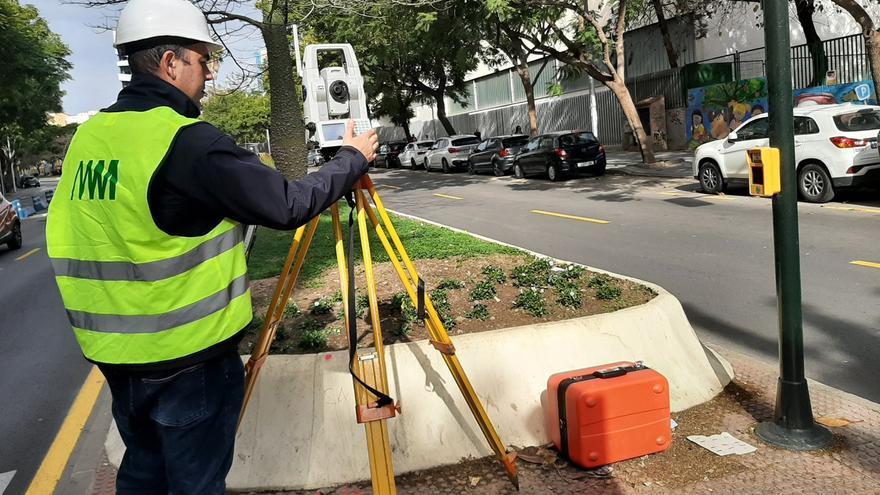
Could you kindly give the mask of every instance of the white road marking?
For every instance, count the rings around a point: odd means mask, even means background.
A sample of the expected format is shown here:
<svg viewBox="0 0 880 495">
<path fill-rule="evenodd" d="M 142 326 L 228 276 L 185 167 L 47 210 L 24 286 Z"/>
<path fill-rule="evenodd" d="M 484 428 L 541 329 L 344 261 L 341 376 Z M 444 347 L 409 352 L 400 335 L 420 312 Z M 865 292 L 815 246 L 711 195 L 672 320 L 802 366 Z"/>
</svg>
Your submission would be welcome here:
<svg viewBox="0 0 880 495">
<path fill-rule="evenodd" d="M 15 470 L 8 472 L 4 473 L 0 473 L 0 495 L 2 495 L 11 482 L 16 472 Z"/>
</svg>

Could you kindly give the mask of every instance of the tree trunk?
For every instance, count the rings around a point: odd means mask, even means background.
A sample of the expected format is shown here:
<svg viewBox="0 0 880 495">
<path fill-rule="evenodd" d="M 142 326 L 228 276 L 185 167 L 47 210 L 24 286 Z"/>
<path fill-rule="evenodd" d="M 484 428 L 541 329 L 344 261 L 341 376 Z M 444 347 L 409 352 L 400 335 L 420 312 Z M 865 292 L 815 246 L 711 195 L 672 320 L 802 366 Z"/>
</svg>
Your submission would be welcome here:
<svg viewBox="0 0 880 495">
<path fill-rule="evenodd" d="M 804 32 L 811 58 L 812 64 L 813 77 L 807 86 L 812 87 L 824 85 L 825 77 L 828 67 L 826 55 L 822 41 L 817 32 L 813 19 L 813 14 L 815 10 L 814 0 L 795 0 L 795 3 L 798 19 Z"/>
<path fill-rule="evenodd" d="M 650 164 L 656 162 L 652 144 L 645 132 L 638 114 L 635 104 L 627 87 L 622 81 L 616 80 L 602 81 L 614 94 L 632 130 L 637 143 L 639 146 L 643 163 Z"/>
<path fill-rule="evenodd" d="M 294 77 L 295 71 L 285 27 L 281 20 L 273 21 L 272 14 L 264 13 L 264 25 L 261 29 L 267 51 L 267 62 L 269 78 L 270 114 L 270 136 L 272 144 L 272 157 L 278 170 L 286 177 L 292 180 L 306 176 L 306 161 L 307 153 L 301 103 L 297 95 Z M 275 13 L 278 18 L 282 15 Z"/>
<path fill-rule="evenodd" d="M 441 122 L 448 136 L 452 136 L 456 134 L 455 130 L 448 118 L 446 114 L 444 92 L 439 92 L 432 95 L 437 105 L 437 117 Z M 434 135 L 434 139 L 438 138 Z"/>
<path fill-rule="evenodd" d="M 875 31 L 865 37 L 865 47 L 868 58 L 875 90 L 874 99 L 880 103 L 880 31 Z"/>
<path fill-rule="evenodd" d="M 854 0 L 831 0 L 837 5 L 846 10 L 861 27 L 870 69 L 875 88 L 875 99 L 880 99 L 880 66 L 880 33 L 878 33 L 873 20 L 867 12 L 859 3 Z"/>
<path fill-rule="evenodd" d="M 531 80 L 527 62 L 517 64 L 516 70 L 521 80 L 526 97 L 529 122 L 529 136 L 534 137 L 539 133 L 538 129 L 536 107 L 534 92 L 534 87 Z"/>
<path fill-rule="evenodd" d="M 674 68 L 678 67 L 676 50 L 673 44 L 664 13 L 661 0 L 652 0 L 654 8 L 658 21 L 668 59 L 670 68 Z"/>
<path fill-rule="evenodd" d="M 409 123 L 409 118 L 408 120 L 405 116 L 402 126 L 404 130 L 407 143 L 408 141 L 409 143 L 412 138 L 412 136 Z"/>
</svg>

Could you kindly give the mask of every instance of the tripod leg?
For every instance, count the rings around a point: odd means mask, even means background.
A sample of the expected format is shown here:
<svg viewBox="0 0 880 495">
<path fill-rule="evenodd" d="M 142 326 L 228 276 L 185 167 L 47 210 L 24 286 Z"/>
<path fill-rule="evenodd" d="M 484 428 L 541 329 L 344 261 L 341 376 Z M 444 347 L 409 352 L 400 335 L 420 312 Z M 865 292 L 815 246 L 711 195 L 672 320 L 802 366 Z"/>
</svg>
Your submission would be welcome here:
<svg viewBox="0 0 880 495">
<path fill-rule="evenodd" d="M 296 231 L 284 266 L 279 276 L 272 299 L 268 308 L 261 333 L 246 366 L 246 372 L 244 398 L 238 421 L 237 429 L 240 426 L 257 380 L 261 367 L 268 355 L 270 347 L 282 318 L 285 307 L 296 281 L 318 225 L 319 218 L 315 217 L 305 226 L 299 227 Z"/>
<path fill-rule="evenodd" d="M 365 217 L 363 210 L 363 198 L 358 198 L 357 202 L 359 230 L 370 304 L 370 313 L 374 337 L 375 350 L 362 349 L 358 351 L 356 339 L 350 339 L 349 344 L 356 354 L 352 370 L 368 385 L 383 393 L 388 394 L 387 377 L 378 308 L 378 304 Z M 371 410 L 376 411 L 370 405 L 376 403 L 377 398 L 354 379 L 354 389 L 358 421 L 364 423 L 370 464 L 373 493 L 379 495 L 394 495 L 396 491 L 391 453 L 391 449 L 386 420 L 366 417 Z M 356 315 L 349 314 L 348 293 L 348 270 L 343 241 L 341 224 L 337 205 L 333 205 L 331 209 L 336 243 L 337 264 L 339 269 L 341 290 L 345 312 L 346 327 Z"/>
<path fill-rule="evenodd" d="M 519 488 L 517 471 L 514 453 L 508 454 L 459 361 L 447 332 L 429 298 L 425 297 L 426 306 L 428 317 L 425 322 L 433 343 L 441 354 L 490 446 L 503 466 L 509 478 L 516 488 Z M 378 235 L 414 305 L 416 301 L 415 283 L 418 279 L 418 275 L 397 234 L 371 181 L 362 179 L 370 193 L 383 222 L 381 223 L 363 198 L 360 190 L 356 191 L 361 199 Z M 398 260 L 398 251 L 408 271 L 408 276 Z M 390 243 L 383 229 L 383 223 L 392 239 Z M 392 242 L 397 251 L 392 248 Z"/>
</svg>

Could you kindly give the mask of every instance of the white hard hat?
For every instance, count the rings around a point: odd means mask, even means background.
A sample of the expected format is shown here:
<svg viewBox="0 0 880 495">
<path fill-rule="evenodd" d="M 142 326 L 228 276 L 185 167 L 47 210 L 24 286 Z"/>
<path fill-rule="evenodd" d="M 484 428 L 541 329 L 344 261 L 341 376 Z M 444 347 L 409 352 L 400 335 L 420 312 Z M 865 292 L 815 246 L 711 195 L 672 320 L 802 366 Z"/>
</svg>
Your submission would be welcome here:
<svg viewBox="0 0 880 495">
<path fill-rule="evenodd" d="M 185 0 L 131 0 L 121 12 L 117 26 L 115 44 L 116 48 L 132 43 L 160 37 L 171 37 L 182 38 L 198 42 L 205 43 L 210 51 L 222 50 L 222 45 L 218 44 L 211 38 L 205 16 L 195 5 Z"/>
</svg>

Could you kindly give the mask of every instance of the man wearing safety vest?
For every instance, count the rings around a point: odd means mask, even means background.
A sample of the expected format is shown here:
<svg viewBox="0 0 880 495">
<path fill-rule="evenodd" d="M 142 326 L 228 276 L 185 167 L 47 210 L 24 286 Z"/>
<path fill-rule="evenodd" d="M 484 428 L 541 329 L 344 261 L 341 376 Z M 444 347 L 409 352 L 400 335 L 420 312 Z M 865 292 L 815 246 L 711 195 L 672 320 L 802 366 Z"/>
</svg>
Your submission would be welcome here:
<svg viewBox="0 0 880 495">
<path fill-rule="evenodd" d="M 212 125 L 197 120 L 206 81 L 214 78 L 207 64 L 211 52 L 222 48 L 211 39 L 204 15 L 186 0 L 131 0 L 120 14 L 115 45 L 127 56 L 133 75 L 131 84 L 121 91 L 116 102 L 79 127 L 69 147 L 47 222 L 48 252 L 73 331 L 85 357 L 98 365 L 107 379 L 113 398 L 112 413 L 127 448 L 117 476 L 117 494 L 222 494 L 232 461 L 236 424 L 243 397 L 243 365 L 236 349 L 252 313 L 241 224 L 256 224 L 279 229 L 293 229 L 307 222 L 340 198 L 365 174 L 378 146 L 374 130 L 354 137 L 350 121 L 338 155 L 301 181 L 289 182 Z"/>
</svg>

